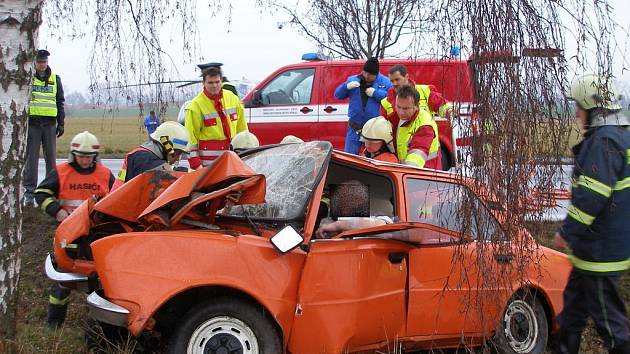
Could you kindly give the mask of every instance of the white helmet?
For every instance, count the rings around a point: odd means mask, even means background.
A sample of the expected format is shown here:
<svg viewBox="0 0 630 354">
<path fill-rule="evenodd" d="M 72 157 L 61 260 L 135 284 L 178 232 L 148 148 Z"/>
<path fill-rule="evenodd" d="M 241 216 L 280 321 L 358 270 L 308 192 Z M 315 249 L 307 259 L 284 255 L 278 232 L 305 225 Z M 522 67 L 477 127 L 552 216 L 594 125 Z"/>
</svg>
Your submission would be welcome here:
<svg viewBox="0 0 630 354">
<path fill-rule="evenodd" d="M 186 112 L 187 109 L 190 105 L 192 101 L 193 100 L 188 100 L 190 101 L 186 101 L 181 107 L 178 114 L 177 122 L 185 126 L 185 122 Z"/>
<path fill-rule="evenodd" d="M 591 74 L 587 74 L 574 80 L 569 89 L 567 94 L 567 98 L 575 100 L 576 103 L 585 110 L 589 110 L 595 108 L 602 108 L 610 110 L 618 110 L 622 108 L 619 103 L 618 96 L 615 86 L 611 78 L 606 78 Z"/>
<path fill-rule="evenodd" d="M 185 127 L 178 123 L 177 122 L 167 121 L 158 126 L 154 132 L 150 135 L 151 139 L 159 143 L 164 147 L 167 154 L 171 154 L 175 151 L 180 151 L 186 153 L 190 151 L 189 144 L 190 137 L 188 132 Z"/>
<path fill-rule="evenodd" d="M 231 148 L 233 151 L 244 150 L 259 147 L 259 142 L 256 136 L 252 133 L 248 131 L 242 131 L 234 136 L 234 137 L 231 141 Z"/>
<path fill-rule="evenodd" d="M 75 135 L 71 141 L 70 148 L 71 153 L 77 153 L 87 155 L 94 155 L 98 154 L 100 147 L 98 140 L 95 135 L 92 134 L 87 131 L 85 131 L 76 135 Z"/>
<path fill-rule="evenodd" d="M 364 142 L 366 141 L 381 140 L 385 143 L 390 152 L 394 152 L 393 141 L 393 132 L 391 123 L 382 116 L 377 116 L 379 117 L 372 118 L 365 123 L 361 131 L 361 136 L 360 140 Z"/>
<path fill-rule="evenodd" d="M 286 135 L 280 142 L 280 144 L 297 143 L 302 143 L 305 142 L 301 139 L 293 135 Z"/>
</svg>

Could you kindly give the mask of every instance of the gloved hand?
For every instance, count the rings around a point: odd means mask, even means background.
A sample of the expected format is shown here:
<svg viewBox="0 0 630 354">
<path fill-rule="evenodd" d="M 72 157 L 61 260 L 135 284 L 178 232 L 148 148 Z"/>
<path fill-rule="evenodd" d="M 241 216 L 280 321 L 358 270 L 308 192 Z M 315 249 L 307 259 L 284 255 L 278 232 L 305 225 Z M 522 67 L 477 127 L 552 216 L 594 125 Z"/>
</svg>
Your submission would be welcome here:
<svg viewBox="0 0 630 354">
<path fill-rule="evenodd" d="M 360 87 L 360 83 L 357 81 L 352 81 L 348 83 L 347 84 L 346 86 L 348 90 L 351 90 Z"/>
<path fill-rule="evenodd" d="M 60 210 L 56 213 L 56 218 L 58 222 L 61 222 L 66 219 L 69 215 L 69 214 L 66 210 L 62 209 L 58 209 Z"/>
<path fill-rule="evenodd" d="M 372 97 L 375 91 L 375 89 L 371 87 L 370 87 L 366 89 L 366 95 L 370 97 Z"/>
<path fill-rule="evenodd" d="M 64 133 L 64 125 L 57 125 L 56 130 L 56 136 L 57 138 L 61 137 Z"/>
</svg>

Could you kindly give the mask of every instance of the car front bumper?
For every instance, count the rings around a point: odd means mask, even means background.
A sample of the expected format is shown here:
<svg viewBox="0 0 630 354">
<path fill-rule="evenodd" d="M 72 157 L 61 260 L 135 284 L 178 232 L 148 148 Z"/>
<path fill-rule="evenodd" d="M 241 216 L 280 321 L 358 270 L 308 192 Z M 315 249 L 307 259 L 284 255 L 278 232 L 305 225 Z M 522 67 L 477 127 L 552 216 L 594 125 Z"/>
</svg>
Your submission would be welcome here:
<svg viewBox="0 0 630 354">
<path fill-rule="evenodd" d="M 45 272 L 48 278 L 54 281 L 62 283 L 79 283 L 88 281 L 88 277 L 85 275 L 77 273 L 71 273 L 61 272 L 56 269 L 54 264 L 53 264 L 51 255 L 48 254 L 45 261 Z"/>
<path fill-rule="evenodd" d="M 129 311 L 123 307 L 113 303 L 100 296 L 97 292 L 92 292 L 87 298 L 87 302 L 90 316 L 96 320 L 113 325 L 126 328 L 128 324 Z"/>
</svg>

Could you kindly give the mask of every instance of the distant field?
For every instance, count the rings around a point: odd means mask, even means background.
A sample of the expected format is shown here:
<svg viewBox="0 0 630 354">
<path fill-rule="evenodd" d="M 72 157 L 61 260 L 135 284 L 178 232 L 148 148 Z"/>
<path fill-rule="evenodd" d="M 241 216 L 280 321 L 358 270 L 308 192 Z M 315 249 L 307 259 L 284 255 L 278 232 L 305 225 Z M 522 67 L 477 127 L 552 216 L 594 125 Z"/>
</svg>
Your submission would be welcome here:
<svg viewBox="0 0 630 354">
<path fill-rule="evenodd" d="M 125 117 L 93 117 L 81 118 L 67 117 L 65 124 L 65 134 L 57 140 L 57 153 L 58 157 L 62 157 L 68 154 L 70 142 L 74 135 L 86 130 L 96 135 L 101 145 L 101 154 L 111 157 L 120 156 L 147 140 L 147 134 L 143 126 L 143 118 L 131 116 Z"/>
</svg>

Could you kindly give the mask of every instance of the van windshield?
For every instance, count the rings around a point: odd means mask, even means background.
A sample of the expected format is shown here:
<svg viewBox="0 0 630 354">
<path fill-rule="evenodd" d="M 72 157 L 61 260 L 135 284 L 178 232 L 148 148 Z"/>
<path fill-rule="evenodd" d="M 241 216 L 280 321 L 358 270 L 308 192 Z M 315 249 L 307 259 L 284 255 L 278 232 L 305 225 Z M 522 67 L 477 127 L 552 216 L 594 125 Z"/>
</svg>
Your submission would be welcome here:
<svg viewBox="0 0 630 354">
<path fill-rule="evenodd" d="M 245 163 L 256 172 L 266 175 L 266 202 L 262 204 L 250 205 L 238 205 L 224 209 L 221 215 L 228 216 L 248 216 L 253 219 L 266 220 L 295 220 L 304 214 L 307 203 L 316 185 L 319 181 L 330 158 L 332 147 L 329 142 L 310 142 L 298 144 L 285 144 L 257 152 L 242 158 Z"/>
</svg>

